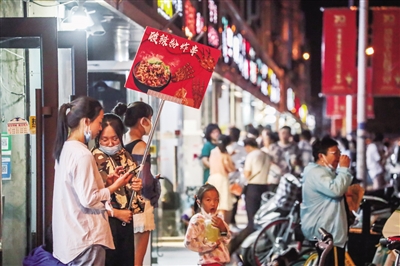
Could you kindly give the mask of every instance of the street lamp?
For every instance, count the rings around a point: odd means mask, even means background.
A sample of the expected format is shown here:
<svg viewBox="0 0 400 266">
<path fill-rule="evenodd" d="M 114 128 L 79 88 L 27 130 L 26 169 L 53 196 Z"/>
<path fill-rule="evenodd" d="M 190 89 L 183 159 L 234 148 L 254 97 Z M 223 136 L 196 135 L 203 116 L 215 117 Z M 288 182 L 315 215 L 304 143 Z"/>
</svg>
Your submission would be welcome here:
<svg viewBox="0 0 400 266">
<path fill-rule="evenodd" d="M 305 60 L 309 60 L 310 56 L 311 55 L 307 52 L 303 53 L 303 59 Z"/>
<path fill-rule="evenodd" d="M 368 55 L 369 56 L 374 54 L 374 48 L 372 47 L 367 47 L 365 51 L 366 55 Z"/>
</svg>

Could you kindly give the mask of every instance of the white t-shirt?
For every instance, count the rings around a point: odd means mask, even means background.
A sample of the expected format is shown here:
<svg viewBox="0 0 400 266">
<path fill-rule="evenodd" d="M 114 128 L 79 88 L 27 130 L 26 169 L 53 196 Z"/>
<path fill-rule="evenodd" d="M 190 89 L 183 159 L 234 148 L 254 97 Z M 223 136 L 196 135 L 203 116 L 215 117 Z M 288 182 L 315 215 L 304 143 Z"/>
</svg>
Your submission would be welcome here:
<svg viewBox="0 0 400 266">
<path fill-rule="evenodd" d="M 383 167 L 381 161 L 381 156 L 383 149 L 384 149 L 382 144 L 378 144 L 373 142 L 374 143 L 370 143 L 367 147 L 366 154 L 366 161 L 369 174 L 372 179 L 383 172 Z"/>
<path fill-rule="evenodd" d="M 110 200 L 110 191 L 105 187 L 93 156 L 85 144 L 78 141 L 65 141 L 58 163 L 56 160 L 55 169 L 52 222 L 53 232 L 53 255 L 63 263 L 66 264 L 74 259 L 89 246 L 97 244 L 113 249 L 115 248 L 108 220 L 108 216 L 104 204 Z"/>
<path fill-rule="evenodd" d="M 259 149 L 257 149 L 252 151 L 248 154 L 246 158 L 244 167 L 244 171 L 249 171 L 251 172 L 250 176 L 251 180 L 248 181 L 248 184 L 257 184 L 266 185 L 268 180 L 268 174 L 271 160 L 269 155 Z"/>
</svg>

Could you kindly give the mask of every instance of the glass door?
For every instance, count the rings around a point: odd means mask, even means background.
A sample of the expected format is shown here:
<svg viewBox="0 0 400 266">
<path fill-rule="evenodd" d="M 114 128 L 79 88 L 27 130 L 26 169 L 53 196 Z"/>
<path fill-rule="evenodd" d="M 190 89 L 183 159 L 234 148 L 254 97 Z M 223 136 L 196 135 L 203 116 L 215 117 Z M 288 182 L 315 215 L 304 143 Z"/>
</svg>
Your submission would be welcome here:
<svg viewBox="0 0 400 266">
<path fill-rule="evenodd" d="M 0 113 L 1 147 L 0 156 L 2 163 L 2 173 L 0 185 L 0 244 L 1 256 L 0 265 L 21 265 L 23 259 L 31 249 L 39 245 L 43 244 L 45 228 L 51 223 L 51 208 L 54 161 L 52 157 L 52 143 L 54 143 L 58 104 L 57 29 L 56 18 L 0 18 Z"/>
<path fill-rule="evenodd" d="M 26 252 L 26 248 L 32 245 L 32 228 L 36 228 L 36 201 L 32 200 L 36 198 L 36 156 L 35 99 L 35 88 L 41 88 L 41 60 L 40 39 L 36 37 L 29 38 L 1 38 L 0 54 L 1 98 L 0 110 L 1 118 L 1 132 L 2 148 L 1 152 L 2 166 L 2 212 L 3 216 L 1 242 L 3 265 L 19 265 Z M 34 44 L 38 48 L 12 48 L 23 42 Z"/>
</svg>

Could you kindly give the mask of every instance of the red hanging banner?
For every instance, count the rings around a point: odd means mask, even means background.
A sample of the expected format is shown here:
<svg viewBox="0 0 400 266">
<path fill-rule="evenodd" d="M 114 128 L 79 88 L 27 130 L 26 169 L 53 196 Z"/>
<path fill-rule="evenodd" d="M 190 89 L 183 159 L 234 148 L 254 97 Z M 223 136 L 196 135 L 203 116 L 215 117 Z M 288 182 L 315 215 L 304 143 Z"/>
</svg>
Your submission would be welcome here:
<svg viewBox="0 0 400 266">
<path fill-rule="evenodd" d="M 333 119 L 346 118 L 346 96 L 342 95 L 330 95 L 326 97 L 326 116 Z M 366 116 L 369 120 L 374 118 L 374 101 L 372 93 L 372 68 L 368 66 L 366 73 L 366 100 L 365 104 L 366 112 Z M 357 118 L 357 97 L 353 96 L 352 99 L 352 114 L 353 118 Z"/>
<path fill-rule="evenodd" d="M 338 95 L 329 95 L 331 96 L 326 96 L 326 116 L 332 119 L 337 118 L 335 119 L 344 118 L 346 115 L 346 96 Z"/>
<path fill-rule="evenodd" d="M 328 95 L 339 95 L 356 94 L 356 45 L 357 41 L 356 16 L 356 11 L 343 8 L 324 9 L 323 20 L 322 60 L 322 93 Z"/>
<path fill-rule="evenodd" d="M 373 94 L 376 96 L 400 96 L 400 8 L 386 8 L 388 9 L 376 10 L 373 11 L 373 23 L 372 27 L 373 31 L 373 43 L 374 53 L 372 62 L 373 72 Z"/>
</svg>

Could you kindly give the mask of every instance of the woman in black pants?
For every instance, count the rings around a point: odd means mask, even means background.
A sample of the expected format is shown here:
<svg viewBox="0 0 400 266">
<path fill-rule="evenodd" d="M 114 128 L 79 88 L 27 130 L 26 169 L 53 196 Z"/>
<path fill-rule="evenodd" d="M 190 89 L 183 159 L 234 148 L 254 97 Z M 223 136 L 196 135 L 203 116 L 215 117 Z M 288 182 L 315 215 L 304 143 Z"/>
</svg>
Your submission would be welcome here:
<svg viewBox="0 0 400 266">
<path fill-rule="evenodd" d="M 108 211 L 109 217 L 109 221 L 115 246 L 115 250 L 110 249 L 106 250 L 106 266 L 121 265 L 131 266 L 134 265 L 134 236 L 133 227 L 131 223 L 133 215 L 128 205 L 132 191 L 139 191 L 142 187 L 142 180 L 134 177 L 133 182 L 119 189 L 111 195 L 111 204 L 113 209 Z M 112 114 L 105 114 L 102 123 L 102 130 L 96 140 L 96 145 L 92 152 L 106 187 L 114 182 L 107 177 L 115 171 L 117 167 L 123 167 L 125 172 L 131 171 L 136 168 L 136 164 L 129 153 L 122 146 L 122 138 L 124 131 L 124 126 L 119 116 Z"/>
</svg>

